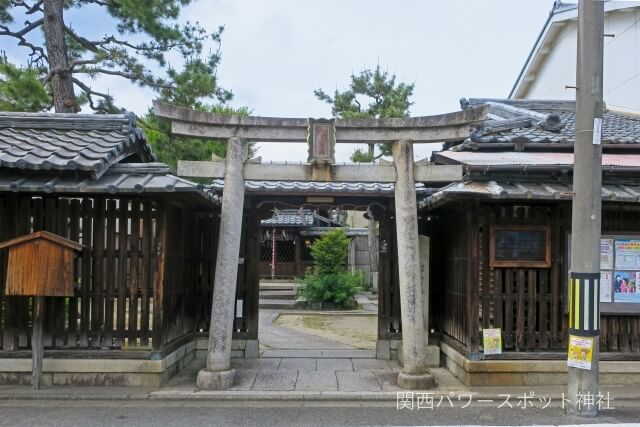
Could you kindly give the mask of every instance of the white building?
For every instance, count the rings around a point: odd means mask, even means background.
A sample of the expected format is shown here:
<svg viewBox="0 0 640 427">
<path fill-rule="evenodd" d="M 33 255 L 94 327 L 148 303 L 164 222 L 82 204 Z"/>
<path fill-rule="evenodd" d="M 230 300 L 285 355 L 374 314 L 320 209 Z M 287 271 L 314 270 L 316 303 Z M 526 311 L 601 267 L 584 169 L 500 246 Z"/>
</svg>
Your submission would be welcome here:
<svg viewBox="0 0 640 427">
<path fill-rule="evenodd" d="M 512 99 L 575 99 L 575 90 L 566 86 L 575 86 L 576 75 L 577 25 L 578 8 L 576 4 L 556 1 L 551 12 L 522 69 L 509 95 Z M 608 108 L 631 112 L 640 112 L 640 1 L 606 1 L 605 6 L 604 73 L 603 88 L 604 100 Z"/>
</svg>

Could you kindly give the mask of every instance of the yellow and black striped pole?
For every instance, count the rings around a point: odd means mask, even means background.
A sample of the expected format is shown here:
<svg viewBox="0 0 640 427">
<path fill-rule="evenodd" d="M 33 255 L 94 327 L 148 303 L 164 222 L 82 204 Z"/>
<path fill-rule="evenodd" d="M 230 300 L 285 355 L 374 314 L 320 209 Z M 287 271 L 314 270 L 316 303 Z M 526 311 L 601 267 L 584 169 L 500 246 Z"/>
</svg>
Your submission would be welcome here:
<svg viewBox="0 0 640 427">
<path fill-rule="evenodd" d="M 600 319 L 599 305 L 600 301 L 600 273 L 572 273 L 570 278 L 569 321 L 569 333 L 572 335 L 586 337 L 599 335 Z"/>
</svg>

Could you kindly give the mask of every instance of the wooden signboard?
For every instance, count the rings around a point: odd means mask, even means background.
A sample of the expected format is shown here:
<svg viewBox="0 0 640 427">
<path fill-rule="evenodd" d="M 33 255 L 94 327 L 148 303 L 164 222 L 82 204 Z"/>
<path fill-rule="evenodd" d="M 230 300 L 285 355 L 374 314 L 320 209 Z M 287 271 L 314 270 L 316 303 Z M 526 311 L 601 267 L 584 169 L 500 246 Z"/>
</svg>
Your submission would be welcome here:
<svg viewBox="0 0 640 427">
<path fill-rule="evenodd" d="M 547 268 L 551 266 L 550 226 L 496 226 L 491 226 L 490 247 L 490 267 L 502 267 Z"/>
<path fill-rule="evenodd" d="M 5 294 L 9 296 L 54 296 L 61 297 L 74 295 L 73 282 L 73 267 L 74 251 L 82 249 L 80 244 L 45 231 L 40 231 L 0 243 L 0 249 L 9 248 L 8 267 Z"/>
<path fill-rule="evenodd" d="M 41 384 L 43 357 L 43 347 L 42 340 L 45 297 L 66 297 L 73 296 L 74 292 L 73 284 L 74 280 L 74 251 L 83 248 L 77 243 L 45 231 L 41 231 L 15 238 L 0 244 L 0 249 L 9 248 L 5 296 L 34 296 L 32 347 L 33 371 L 33 389 L 39 389 Z"/>
</svg>

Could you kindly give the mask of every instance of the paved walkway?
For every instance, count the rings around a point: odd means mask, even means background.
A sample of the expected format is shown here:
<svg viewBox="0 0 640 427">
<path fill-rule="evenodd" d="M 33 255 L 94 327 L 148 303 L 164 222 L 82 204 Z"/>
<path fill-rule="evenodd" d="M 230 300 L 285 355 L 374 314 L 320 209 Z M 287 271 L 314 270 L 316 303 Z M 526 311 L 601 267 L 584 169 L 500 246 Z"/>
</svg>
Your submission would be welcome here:
<svg viewBox="0 0 640 427">
<path fill-rule="evenodd" d="M 280 313 L 280 310 L 265 309 L 261 309 L 259 313 L 259 341 L 261 350 L 283 349 L 290 350 L 296 349 L 307 350 L 314 349 L 337 350 L 354 350 L 354 347 L 321 337 L 280 326 L 274 325 L 273 323 Z M 288 311 L 281 311 L 285 313 Z"/>
<path fill-rule="evenodd" d="M 298 311 L 262 309 L 259 314 L 260 322 L 259 326 L 260 358 L 245 360 L 240 359 L 232 361 L 232 366 L 237 369 L 236 383 L 229 391 L 281 392 L 288 391 L 323 392 L 378 392 L 399 390 L 396 379 L 401 368 L 397 361 L 375 360 L 375 350 L 364 350 L 326 338 L 280 326 L 273 323 L 280 313 L 289 313 Z M 197 373 L 205 364 L 205 360 L 197 359 L 176 375 L 163 389 L 170 390 L 194 391 Z"/>
<path fill-rule="evenodd" d="M 257 359 L 241 360 L 232 360 L 232 366 L 237 369 L 236 383 L 229 391 L 254 391 L 263 392 L 296 391 L 325 392 L 329 391 L 352 392 L 369 392 L 398 391 L 397 376 L 402 367 L 395 361 L 378 360 L 373 358 L 329 357 L 262 357 Z M 204 367 L 205 360 L 196 359 L 172 379 L 163 389 L 184 390 L 195 390 L 195 383 L 197 372 Z M 448 387 L 461 385 L 448 371 L 438 368 L 440 380 Z"/>
</svg>

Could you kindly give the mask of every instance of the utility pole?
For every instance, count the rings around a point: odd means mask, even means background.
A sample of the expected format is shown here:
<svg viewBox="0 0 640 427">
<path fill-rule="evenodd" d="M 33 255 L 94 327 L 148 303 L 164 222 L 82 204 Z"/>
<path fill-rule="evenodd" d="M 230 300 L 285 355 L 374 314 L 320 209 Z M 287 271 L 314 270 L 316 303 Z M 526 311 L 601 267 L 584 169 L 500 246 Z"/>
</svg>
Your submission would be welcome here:
<svg viewBox="0 0 640 427">
<path fill-rule="evenodd" d="M 578 25 L 576 99 L 573 186 L 571 258 L 569 335 L 568 362 L 568 412 L 587 417 L 597 416 L 598 410 L 596 404 L 598 392 L 599 357 L 599 333 L 601 202 L 602 166 L 601 128 L 603 113 L 603 44 L 604 20 L 604 2 L 600 0 L 579 0 Z"/>
</svg>

